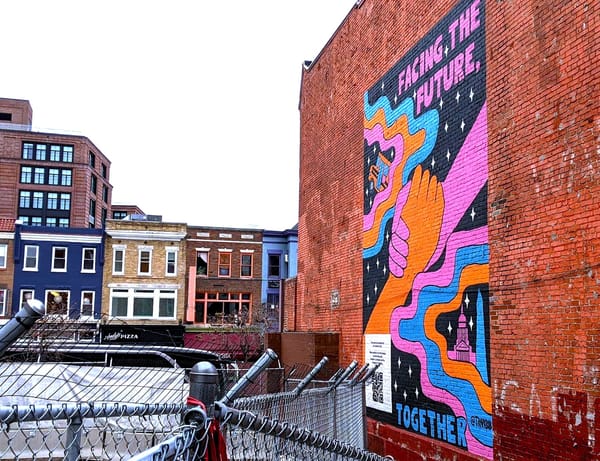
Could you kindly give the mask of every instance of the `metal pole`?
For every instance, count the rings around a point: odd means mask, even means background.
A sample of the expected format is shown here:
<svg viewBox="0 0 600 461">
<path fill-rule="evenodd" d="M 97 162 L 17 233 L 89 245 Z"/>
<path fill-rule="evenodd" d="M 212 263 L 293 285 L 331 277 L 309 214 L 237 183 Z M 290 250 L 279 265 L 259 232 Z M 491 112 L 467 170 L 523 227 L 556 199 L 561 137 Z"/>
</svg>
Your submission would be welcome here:
<svg viewBox="0 0 600 461">
<path fill-rule="evenodd" d="M 227 394 L 219 401 L 226 405 L 230 405 L 243 391 L 249 384 L 253 383 L 260 373 L 264 371 L 272 361 L 278 358 L 276 353 L 271 349 L 267 349 L 261 356 L 252 366 L 247 372 L 227 393 Z"/>
<path fill-rule="evenodd" d="M 34 299 L 29 299 L 14 317 L 0 329 L 0 356 L 4 354 L 5 350 L 25 332 L 31 328 L 35 322 L 45 314 L 45 307 L 41 301 Z"/>
<path fill-rule="evenodd" d="M 195 364 L 190 371 L 190 385 L 189 396 L 194 399 L 201 402 L 205 405 L 208 415 L 212 417 L 214 412 L 213 407 L 217 397 L 218 385 L 218 372 L 214 364 L 207 361 L 203 361 Z"/>
<path fill-rule="evenodd" d="M 328 392 L 330 392 L 339 386 L 356 368 L 358 364 L 357 360 L 353 360 L 347 368 L 337 379 L 329 390 Z"/>
<path fill-rule="evenodd" d="M 326 365 L 328 361 L 328 357 L 323 357 L 321 360 L 309 373 L 296 387 L 292 392 L 297 398 L 305 388 L 321 369 Z"/>
<path fill-rule="evenodd" d="M 66 435 L 65 461 L 75 461 L 79 460 L 81 448 L 81 443 L 82 421 L 81 415 L 78 413 L 72 416 L 69 420 Z"/>
</svg>

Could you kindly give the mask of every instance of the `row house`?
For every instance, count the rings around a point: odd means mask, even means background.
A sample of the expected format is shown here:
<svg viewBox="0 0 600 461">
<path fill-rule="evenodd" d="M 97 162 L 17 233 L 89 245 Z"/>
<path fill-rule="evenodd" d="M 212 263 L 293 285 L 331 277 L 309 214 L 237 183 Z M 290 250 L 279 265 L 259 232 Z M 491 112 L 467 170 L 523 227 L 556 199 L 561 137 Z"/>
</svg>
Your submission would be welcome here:
<svg viewBox="0 0 600 461">
<path fill-rule="evenodd" d="M 44 301 L 47 313 L 91 324 L 100 323 L 101 334 L 111 334 L 111 326 L 142 326 L 145 332 L 180 326 L 186 328 L 264 323 L 272 331 L 278 331 L 281 319 L 282 281 L 296 275 L 297 232 L 295 228 L 283 232 L 252 229 L 198 227 L 180 223 L 165 223 L 160 216 L 132 214 L 123 219 L 107 221 L 104 229 L 50 227 L 25 225 L 7 218 L 0 220 L 0 307 L 5 320 L 16 313 L 29 297 Z"/>
<path fill-rule="evenodd" d="M 262 230 L 221 228 L 189 226 L 187 246 L 188 270 L 188 300 L 185 320 L 187 324 L 202 325 L 243 324 L 252 323 L 256 314 L 260 311 L 262 280 Z"/>
<path fill-rule="evenodd" d="M 281 330 L 283 298 L 283 280 L 296 277 L 297 265 L 297 250 L 298 240 L 297 227 L 283 231 L 264 230 L 263 235 L 263 241 L 261 305 L 263 316 L 266 321 L 267 330 L 275 332 Z"/>
<path fill-rule="evenodd" d="M 11 298 L 11 313 L 16 313 L 28 299 L 35 298 L 44 302 L 47 314 L 53 314 L 68 319 L 79 319 L 86 322 L 94 323 L 101 317 L 104 244 L 104 235 L 102 229 L 76 228 L 63 228 L 28 226 L 17 223 L 15 227 L 13 247 L 13 290 Z"/>
<path fill-rule="evenodd" d="M 104 295 L 107 301 L 104 308 L 104 313 L 109 319 L 130 324 L 180 324 L 184 321 L 185 305 L 186 239 L 187 231 L 186 224 L 162 222 L 159 216 L 150 221 L 147 216 L 140 216 L 136 220 L 108 220 L 105 227 L 106 241 L 104 276 Z"/>
<path fill-rule="evenodd" d="M 14 268 L 12 261 L 14 250 L 14 239 L 15 229 L 14 220 L 7 218 L 0 218 L 0 319 L 7 318 L 11 316 L 11 295 L 13 286 Z"/>
</svg>

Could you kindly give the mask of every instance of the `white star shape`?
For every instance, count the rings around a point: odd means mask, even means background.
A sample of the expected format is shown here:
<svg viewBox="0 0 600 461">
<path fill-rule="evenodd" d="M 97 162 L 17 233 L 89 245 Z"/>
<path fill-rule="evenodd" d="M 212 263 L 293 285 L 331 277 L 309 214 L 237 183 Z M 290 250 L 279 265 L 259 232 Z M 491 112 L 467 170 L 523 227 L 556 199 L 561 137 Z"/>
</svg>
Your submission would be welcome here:
<svg viewBox="0 0 600 461">
<path fill-rule="evenodd" d="M 415 392 L 416 397 L 418 400 L 419 394 L 418 387 L 417 389 L 416 387 Z"/>
<path fill-rule="evenodd" d="M 395 156 L 395 151 L 393 147 L 390 152 L 390 153 L 393 159 L 394 154 Z"/>
<path fill-rule="evenodd" d="M 435 159 L 436 158 L 432 157 L 431 165 L 432 169 L 435 167 Z"/>
<path fill-rule="evenodd" d="M 461 122 L 461 131 L 465 132 L 464 131 L 465 123 L 463 119 Z"/>
<path fill-rule="evenodd" d="M 439 106 L 441 110 L 443 107 L 444 101 L 443 103 L 443 98 L 440 98 L 440 101 Z"/>
<path fill-rule="evenodd" d="M 470 90 L 469 97 L 471 102 L 473 101 L 474 93 L 472 87 Z"/>
<path fill-rule="evenodd" d="M 464 302 L 468 309 L 469 303 L 470 305 L 470 300 L 468 294 L 465 297 L 465 298 Z"/>
<path fill-rule="evenodd" d="M 397 95 L 394 95 L 394 103 L 397 104 Z"/>
<path fill-rule="evenodd" d="M 447 149 L 447 152 L 446 157 L 449 162 L 451 155 L 449 149 Z"/>
<path fill-rule="evenodd" d="M 376 265 L 379 270 L 380 263 L 379 259 L 376 260 Z"/>
<path fill-rule="evenodd" d="M 368 273 L 370 270 L 370 265 L 368 262 L 366 267 L 367 271 Z"/>
<path fill-rule="evenodd" d="M 383 91 L 385 87 L 385 83 L 383 81 L 381 85 L 381 90 Z"/>
<path fill-rule="evenodd" d="M 387 242 L 388 240 L 389 242 L 389 232 L 390 231 L 386 232 L 386 237 L 385 237 Z"/>
<path fill-rule="evenodd" d="M 373 153 L 376 153 L 377 151 L 375 144 L 373 147 Z"/>
<path fill-rule="evenodd" d="M 445 132 L 449 132 L 448 131 L 449 126 L 447 122 L 446 121 L 444 128 Z"/>
<path fill-rule="evenodd" d="M 445 56 L 447 57 L 449 50 L 448 46 L 446 44 L 444 51 Z"/>
<path fill-rule="evenodd" d="M 409 365 L 408 371 L 409 377 L 412 377 L 412 367 Z"/>
<path fill-rule="evenodd" d="M 447 329 L 449 332 L 449 334 L 451 334 L 453 329 L 450 322 L 449 323 Z"/>
<path fill-rule="evenodd" d="M 470 214 L 470 215 L 472 219 L 473 222 L 474 220 L 474 216 L 475 218 L 476 213 L 473 207 Z"/>
<path fill-rule="evenodd" d="M 376 295 L 378 291 L 378 289 L 377 284 L 374 285 L 374 291 Z"/>
<path fill-rule="evenodd" d="M 404 400 L 408 399 L 407 398 L 407 394 L 405 389 L 403 393 Z"/>
<path fill-rule="evenodd" d="M 399 357 L 397 363 L 398 361 L 398 368 L 400 368 L 402 362 L 401 361 Z"/>
<path fill-rule="evenodd" d="M 367 293 L 366 300 L 368 305 L 370 302 L 370 297 Z"/>
<path fill-rule="evenodd" d="M 373 202 L 372 198 L 369 202 L 369 203 L 370 208 L 373 204 Z"/>
<path fill-rule="evenodd" d="M 470 317 L 469 325 L 471 330 L 473 330 L 473 326 L 474 324 L 473 319 L 474 318 Z"/>
<path fill-rule="evenodd" d="M 397 382 L 395 379 L 394 384 L 394 390 L 397 391 L 397 386 L 398 388 L 397 383 Z"/>
<path fill-rule="evenodd" d="M 458 105 L 460 97 L 460 93 L 458 90 L 455 97 L 455 98 L 457 102 Z"/>
<path fill-rule="evenodd" d="M 385 275 L 386 274 L 387 270 L 386 266 L 384 266 L 382 272 L 383 270 L 384 277 Z"/>
<path fill-rule="evenodd" d="M 416 90 L 414 90 L 413 93 L 413 99 L 416 99 Z"/>
</svg>

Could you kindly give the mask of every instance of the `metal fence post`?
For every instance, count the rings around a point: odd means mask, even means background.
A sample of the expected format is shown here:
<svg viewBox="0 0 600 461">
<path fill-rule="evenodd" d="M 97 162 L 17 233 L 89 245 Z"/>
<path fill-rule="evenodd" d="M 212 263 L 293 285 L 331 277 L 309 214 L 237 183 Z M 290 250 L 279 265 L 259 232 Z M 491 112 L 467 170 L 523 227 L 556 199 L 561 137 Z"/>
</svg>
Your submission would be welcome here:
<svg viewBox="0 0 600 461">
<path fill-rule="evenodd" d="M 206 361 L 195 363 L 190 372 L 190 389 L 189 393 L 192 398 L 202 402 L 206 407 L 206 411 L 209 417 L 212 417 L 214 412 L 214 402 L 216 401 L 218 386 L 218 372 L 214 364 Z"/>
<path fill-rule="evenodd" d="M 71 418 L 69 421 L 66 433 L 66 438 L 65 461 L 76 461 L 80 459 L 81 443 L 82 421 L 81 415 L 78 410 Z"/>
</svg>

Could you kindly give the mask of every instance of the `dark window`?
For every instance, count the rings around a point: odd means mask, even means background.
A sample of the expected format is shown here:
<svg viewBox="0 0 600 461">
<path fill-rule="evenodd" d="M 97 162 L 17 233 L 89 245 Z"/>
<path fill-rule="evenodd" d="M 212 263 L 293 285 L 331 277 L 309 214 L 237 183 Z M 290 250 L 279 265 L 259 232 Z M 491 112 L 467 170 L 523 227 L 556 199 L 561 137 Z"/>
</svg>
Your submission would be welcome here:
<svg viewBox="0 0 600 461">
<path fill-rule="evenodd" d="M 128 214 L 124 211 L 113 211 L 113 219 L 122 219 L 126 217 L 127 215 Z"/>
<path fill-rule="evenodd" d="M 95 168 L 96 157 L 94 153 L 90 151 L 89 154 L 89 166 L 93 168 Z"/>
<path fill-rule="evenodd" d="M 91 178 L 90 187 L 90 191 L 95 195 L 97 191 L 97 179 L 95 175 L 92 175 Z"/>
<path fill-rule="evenodd" d="M 280 255 L 269 254 L 268 259 L 268 275 L 274 277 L 279 277 L 280 275 Z"/>
<path fill-rule="evenodd" d="M 13 114 L 9 113 L 0 112 L 0 121 L 12 121 L 12 115 Z"/>
<path fill-rule="evenodd" d="M 106 185 L 102 185 L 103 189 L 102 197 L 104 202 L 107 203 L 108 203 L 109 199 L 108 200 L 109 194 L 109 190 L 107 186 Z"/>
<path fill-rule="evenodd" d="M 103 163 L 101 168 L 102 170 L 102 177 L 106 179 L 107 177 L 107 166 L 104 164 Z"/>
</svg>

